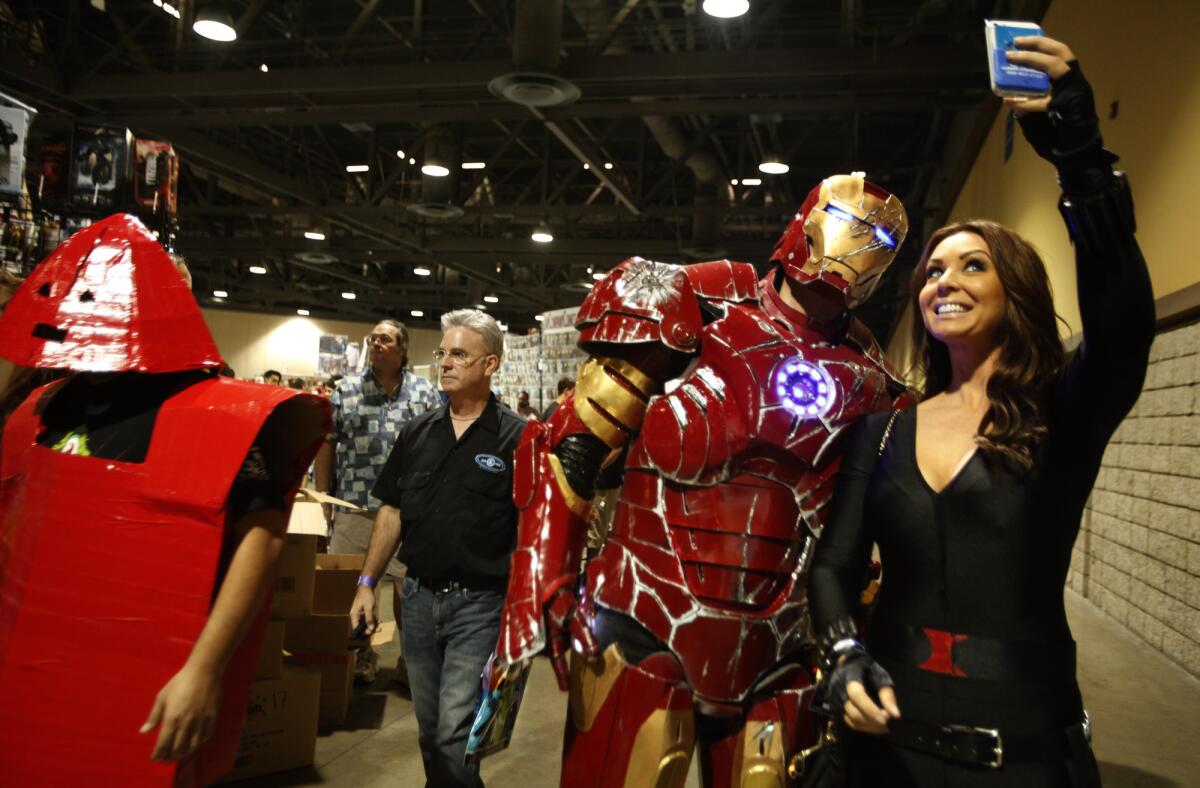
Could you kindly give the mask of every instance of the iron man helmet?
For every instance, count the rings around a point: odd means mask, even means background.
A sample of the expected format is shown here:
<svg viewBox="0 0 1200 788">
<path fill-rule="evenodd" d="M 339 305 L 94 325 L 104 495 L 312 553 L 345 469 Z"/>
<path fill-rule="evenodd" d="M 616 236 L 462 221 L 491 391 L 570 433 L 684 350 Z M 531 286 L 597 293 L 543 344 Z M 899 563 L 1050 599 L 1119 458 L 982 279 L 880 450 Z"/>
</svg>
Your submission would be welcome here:
<svg viewBox="0 0 1200 788">
<path fill-rule="evenodd" d="M 829 176 L 811 191 L 776 245 L 770 260 L 781 264 L 787 277 L 799 286 L 831 288 L 840 295 L 848 309 L 859 305 L 871 295 L 907 235 L 908 221 L 905 209 L 897 197 L 865 179 L 865 173 L 857 172 L 847 175 Z"/>
<path fill-rule="evenodd" d="M 0 354 L 17 365 L 97 372 L 135 371 L 153 373 L 222 367 L 223 363 L 194 298 L 165 249 L 140 221 L 129 215 L 117 214 L 84 228 L 66 240 L 28 275 L 0 317 Z"/>
</svg>

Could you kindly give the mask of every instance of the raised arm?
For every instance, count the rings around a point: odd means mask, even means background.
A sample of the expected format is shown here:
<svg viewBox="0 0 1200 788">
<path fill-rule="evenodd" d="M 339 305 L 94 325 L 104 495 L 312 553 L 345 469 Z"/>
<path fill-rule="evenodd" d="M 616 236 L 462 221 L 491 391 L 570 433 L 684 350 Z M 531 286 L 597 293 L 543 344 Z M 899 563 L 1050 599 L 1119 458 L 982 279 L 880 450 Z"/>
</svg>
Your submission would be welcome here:
<svg viewBox="0 0 1200 788">
<path fill-rule="evenodd" d="M 1136 240 L 1132 197 L 1124 175 L 1111 169 L 1116 157 L 1103 148 L 1092 91 L 1069 47 L 1052 39 L 1035 36 L 1015 39 L 1022 51 L 1010 52 L 1009 60 L 1047 71 L 1052 80 L 1052 96 L 1045 100 L 1007 102 L 1018 114 L 1024 135 L 1040 156 L 1056 166 L 1063 191 L 1059 206 L 1075 248 L 1078 296 L 1083 338 L 1057 383 L 1054 393 L 1054 413 L 1084 427 L 1079 432 L 1102 447 L 1139 396 L 1144 379 L 1155 326 L 1153 293 L 1147 268 Z"/>
</svg>

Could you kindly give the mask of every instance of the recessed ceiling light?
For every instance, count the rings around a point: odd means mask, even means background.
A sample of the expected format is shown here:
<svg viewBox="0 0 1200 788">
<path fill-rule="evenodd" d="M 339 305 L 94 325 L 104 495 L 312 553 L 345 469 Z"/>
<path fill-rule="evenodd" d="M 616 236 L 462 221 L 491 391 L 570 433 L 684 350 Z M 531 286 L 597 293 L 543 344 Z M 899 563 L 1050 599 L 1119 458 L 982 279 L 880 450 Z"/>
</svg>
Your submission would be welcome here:
<svg viewBox="0 0 1200 788">
<path fill-rule="evenodd" d="M 543 221 L 533 230 L 530 237 L 532 241 L 539 243 L 549 243 L 554 240 L 554 236 L 549 227 Z"/>
<path fill-rule="evenodd" d="M 310 310 L 301 308 L 296 310 L 297 315 L 304 316 L 310 316 Z"/>
<path fill-rule="evenodd" d="M 496 295 L 485 295 L 483 298 L 483 302 L 493 304 L 498 303 L 499 299 Z"/>
<path fill-rule="evenodd" d="M 423 266 L 418 266 L 413 268 L 413 273 L 418 276 L 430 276 L 432 272 L 430 268 Z"/>
<path fill-rule="evenodd" d="M 470 162 L 463 162 L 461 165 L 462 169 L 467 170 L 480 170 L 486 168 L 486 162 L 472 161 Z"/>
<path fill-rule="evenodd" d="M 539 322 L 543 322 L 544 320 L 544 316 L 540 314 L 534 316 L 536 321 Z"/>
<path fill-rule="evenodd" d="M 604 272 L 596 272 L 592 274 L 592 278 L 596 281 L 603 280 L 608 274 Z"/>
<path fill-rule="evenodd" d="M 613 166 L 612 162 L 605 162 L 603 166 L 605 170 L 612 170 Z"/>
<path fill-rule="evenodd" d="M 216 298 L 228 298 L 228 292 L 224 290 L 213 290 L 212 295 Z"/>
<path fill-rule="evenodd" d="M 745 14 L 749 9 L 749 0 L 704 0 L 702 7 L 705 13 L 711 16 L 719 18 L 734 18 Z"/>
<path fill-rule="evenodd" d="M 734 186 L 740 185 L 739 184 L 739 180 L 735 178 L 734 178 L 730 180 L 730 184 Z"/>
<path fill-rule="evenodd" d="M 348 300 L 355 300 L 357 296 L 355 292 L 351 291 L 345 291 L 341 293 L 341 298 Z"/>
<path fill-rule="evenodd" d="M 446 177 L 449 173 L 449 169 L 441 164 L 435 163 L 426 163 L 421 168 L 421 172 L 432 177 Z"/>
<path fill-rule="evenodd" d="M 410 157 L 407 162 L 411 165 L 415 165 L 416 161 L 414 157 Z"/>
<path fill-rule="evenodd" d="M 368 172 L 370 169 L 369 165 L 365 164 L 352 164 L 345 167 L 346 173 L 359 173 Z"/>
<path fill-rule="evenodd" d="M 307 239 L 317 241 L 323 241 L 326 237 L 323 232 L 316 230 L 304 231 L 304 237 Z"/>
<path fill-rule="evenodd" d="M 269 68 L 267 64 L 266 63 L 262 63 L 261 65 L 260 63 L 260 71 L 264 73 L 268 73 L 269 72 Z"/>
<path fill-rule="evenodd" d="M 410 316 L 418 318 L 423 317 L 425 313 L 421 310 L 414 309 L 410 311 Z"/>
<path fill-rule="evenodd" d="M 268 270 L 265 266 L 253 265 L 248 267 L 248 271 L 253 274 L 262 275 L 267 274 Z"/>
<path fill-rule="evenodd" d="M 583 169 L 586 170 L 590 170 L 590 164 L 585 162 L 583 165 Z"/>
<path fill-rule="evenodd" d="M 406 156 L 405 151 L 402 149 L 398 149 L 396 152 L 396 156 L 401 159 L 404 159 Z"/>
<path fill-rule="evenodd" d="M 767 159 L 758 165 L 759 171 L 766 174 L 775 175 L 780 175 L 788 173 L 790 169 L 789 165 L 777 159 Z"/>
<path fill-rule="evenodd" d="M 761 185 L 762 181 L 760 178 L 743 178 L 742 181 L 742 185 L 747 186 L 757 186 Z"/>
</svg>

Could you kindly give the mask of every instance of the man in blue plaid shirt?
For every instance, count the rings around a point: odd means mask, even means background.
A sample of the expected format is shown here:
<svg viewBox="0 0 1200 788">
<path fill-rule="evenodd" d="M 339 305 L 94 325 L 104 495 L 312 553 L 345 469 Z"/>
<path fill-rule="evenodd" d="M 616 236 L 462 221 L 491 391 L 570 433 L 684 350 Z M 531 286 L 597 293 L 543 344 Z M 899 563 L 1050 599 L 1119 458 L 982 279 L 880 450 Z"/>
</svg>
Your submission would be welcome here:
<svg viewBox="0 0 1200 788">
<path fill-rule="evenodd" d="M 361 376 L 347 376 L 338 382 L 331 396 L 334 428 L 316 458 L 316 488 L 366 509 L 361 513 L 338 510 L 331 518 L 330 553 L 365 555 L 379 501 L 369 494 L 390 453 L 400 427 L 412 418 L 442 403 L 432 384 L 425 378 L 407 371 L 408 331 L 402 323 L 388 319 L 375 326 L 370 337 L 369 370 Z M 379 656 L 369 647 L 358 651 L 354 677 L 361 683 L 374 683 Z M 403 575 L 404 568 L 393 556 L 387 572 L 395 579 L 393 601 L 399 623 L 400 601 L 394 591 Z M 397 680 L 407 682 L 402 655 L 397 667 Z"/>
</svg>

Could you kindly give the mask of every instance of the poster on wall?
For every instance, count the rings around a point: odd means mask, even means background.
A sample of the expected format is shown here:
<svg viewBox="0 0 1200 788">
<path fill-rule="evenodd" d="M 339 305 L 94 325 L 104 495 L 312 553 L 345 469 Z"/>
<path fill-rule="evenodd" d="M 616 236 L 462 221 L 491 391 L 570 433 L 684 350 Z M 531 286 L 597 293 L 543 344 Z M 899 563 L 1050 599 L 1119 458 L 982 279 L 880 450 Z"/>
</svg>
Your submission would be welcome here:
<svg viewBox="0 0 1200 788">
<path fill-rule="evenodd" d="M 11 196 L 20 195 L 22 188 L 22 181 L 25 164 L 25 146 L 30 114 L 26 109 L 15 107 L 0 107 L 0 194 Z"/>
<path fill-rule="evenodd" d="M 38 182 L 35 189 L 30 189 L 47 207 L 61 207 L 67 199 L 70 168 L 69 163 L 68 146 L 66 142 L 49 140 L 42 143 L 38 155 Z"/>
<path fill-rule="evenodd" d="M 134 200 L 141 210 L 154 215 L 164 215 L 172 219 L 176 214 L 178 171 L 178 159 L 170 142 L 156 140 L 136 139 L 135 144 L 135 157 Z"/>
<path fill-rule="evenodd" d="M 77 207 L 108 211 L 118 207 L 124 202 L 129 176 L 132 139 L 129 131 L 124 128 L 99 126 L 77 125 L 74 133 L 71 184 L 72 200 Z"/>
<path fill-rule="evenodd" d="M 348 367 L 347 362 L 348 335 L 320 335 L 319 340 L 317 369 L 319 374 L 327 376 L 347 374 Z"/>
</svg>

